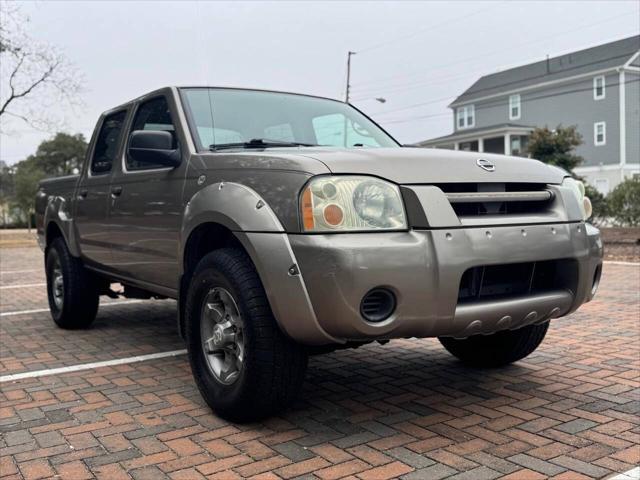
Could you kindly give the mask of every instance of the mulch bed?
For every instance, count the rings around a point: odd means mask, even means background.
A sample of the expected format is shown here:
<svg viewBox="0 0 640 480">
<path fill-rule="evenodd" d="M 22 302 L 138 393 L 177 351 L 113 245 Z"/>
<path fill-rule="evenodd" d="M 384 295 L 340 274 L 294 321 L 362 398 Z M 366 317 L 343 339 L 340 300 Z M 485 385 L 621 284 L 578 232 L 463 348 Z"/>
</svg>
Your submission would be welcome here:
<svg viewBox="0 0 640 480">
<path fill-rule="evenodd" d="M 613 227 L 601 229 L 603 239 L 605 246 L 605 260 L 617 261 L 640 262 L 640 228 L 632 228 Z"/>
</svg>

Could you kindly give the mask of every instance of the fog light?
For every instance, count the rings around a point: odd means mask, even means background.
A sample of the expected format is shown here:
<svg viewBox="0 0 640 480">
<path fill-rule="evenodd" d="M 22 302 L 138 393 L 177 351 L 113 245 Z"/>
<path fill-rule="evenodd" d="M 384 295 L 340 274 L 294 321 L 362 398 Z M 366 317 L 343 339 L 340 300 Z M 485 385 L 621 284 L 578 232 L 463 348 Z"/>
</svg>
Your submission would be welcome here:
<svg viewBox="0 0 640 480">
<path fill-rule="evenodd" d="M 396 307 L 396 300 L 395 296 L 390 290 L 383 288 L 376 288 L 369 291 L 363 298 L 361 302 L 360 311 L 363 318 L 370 322 L 380 322 L 385 320 L 392 315 Z"/>
</svg>

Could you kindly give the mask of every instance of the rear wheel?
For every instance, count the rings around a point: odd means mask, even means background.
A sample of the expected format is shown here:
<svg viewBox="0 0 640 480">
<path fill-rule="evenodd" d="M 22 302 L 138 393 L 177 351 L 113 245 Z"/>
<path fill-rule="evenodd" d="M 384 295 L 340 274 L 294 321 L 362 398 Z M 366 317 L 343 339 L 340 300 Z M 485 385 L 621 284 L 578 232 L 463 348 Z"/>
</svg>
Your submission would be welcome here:
<svg viewBox="0 0 640 480">
<path fill-rule="evenodd" d="M 76 329 L 89 327 L 95 319 L 99 303 L 99 293 L 94 276 L 87 271 L 80 259 L 72 256 L 62 238 L 56 238 L 48 248 L 45 262 L 46 272 L 48 301 L 52 318 L 59 327 L 67 329 Z"/>
<path fill-rule="evenodd" d="M 539 325 L 530 325 L 516 330 L 499 332 L 489 335 L 475 335 L 465 339 L 457 339 L 449 337 L 439 337 L 440 343 L 452 354 L 464 362 L 472 366 L 485 367 L 496 367 L 515 362 L 524 358 L 536 350 L 543 340 L 549 326 L 549 322 Z"/>
<path fill-rule="evenodd" d="M 236 422 L 254 421 L 267 417 L 288 406 L 294 399 L 301 387 L 307 363 L 307 356 L 303 348 L 284 336 L 273 317 L 265 292 L 254 266 L 244 252 L 230 247 L 207 254 L 199 263 L 190 282 L 185 310 L 185 329 L 191 367 L 199 390 L 210 407 L 221 417 Z"/>
</svg>

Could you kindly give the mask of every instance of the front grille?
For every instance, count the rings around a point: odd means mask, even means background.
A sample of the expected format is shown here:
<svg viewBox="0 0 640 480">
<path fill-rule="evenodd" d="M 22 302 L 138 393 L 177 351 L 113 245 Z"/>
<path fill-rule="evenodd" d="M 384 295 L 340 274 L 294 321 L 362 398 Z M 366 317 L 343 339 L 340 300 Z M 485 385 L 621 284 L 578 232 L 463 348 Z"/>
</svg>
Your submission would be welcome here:
<svg viewBox="0 0 640 480">
<path fill-rule="evenodd" d="M 578 265 L 574 259 L 561 259 L 544 261 L 474 267 L 466 270 L 461 279 L 458 298 L 458 303 L 470 303 L 488 300 L 505 299 L 562 290 L 568 290 L 574 293 L 577 285 L 578 273 Z"/>
<path fill-rule="evenodd" d="M 444 191 L 451 205 L 458 217 L 470 217 L 490 215 L 542 214 L 548 210 L 553 200 L 554 195 L 545 184 L 525 183 L 498 183 L 494 184 L 472 183 L 456 183 L 439 185 L 437 186 Z"/>
</svg>

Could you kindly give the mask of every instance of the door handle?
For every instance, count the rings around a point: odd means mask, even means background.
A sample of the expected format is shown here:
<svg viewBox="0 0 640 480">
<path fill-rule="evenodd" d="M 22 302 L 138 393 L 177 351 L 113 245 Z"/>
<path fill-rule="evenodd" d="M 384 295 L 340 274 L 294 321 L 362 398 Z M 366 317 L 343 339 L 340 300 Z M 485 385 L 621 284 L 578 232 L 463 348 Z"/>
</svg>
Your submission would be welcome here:
<svg viewBox="0 0 640 480">
<path fill-rule="evenodd" d="M 87 189 L 83 189 L 78 192 L 78 198 L 80 199 L 84 199 L 86 198 L 88 194 L 88 190 Z"/>
<path fill-rule="evenodd" d="M 111 193 L 113 197 L 117 197 L 121 195 L 123 188 L 120 186 L 113 186 L 111 189 Z"/>
</svg>

